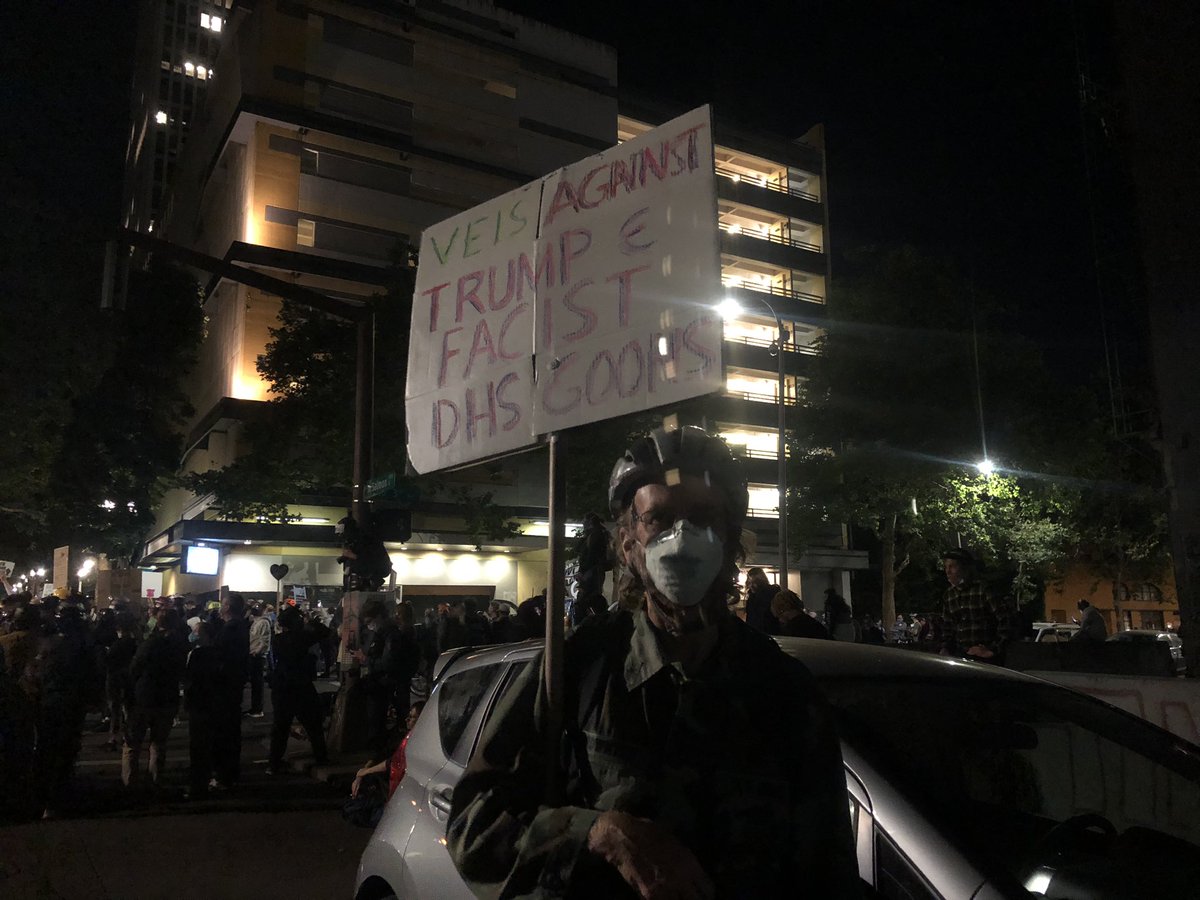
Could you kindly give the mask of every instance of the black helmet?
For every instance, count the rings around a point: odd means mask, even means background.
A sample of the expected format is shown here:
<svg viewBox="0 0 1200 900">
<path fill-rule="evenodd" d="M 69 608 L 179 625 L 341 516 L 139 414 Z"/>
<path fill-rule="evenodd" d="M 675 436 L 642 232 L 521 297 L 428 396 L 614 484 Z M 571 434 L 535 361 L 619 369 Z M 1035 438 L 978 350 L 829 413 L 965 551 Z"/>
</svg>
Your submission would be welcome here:
<svg viewBox="0 0 1200 900">
<path fill-rule="evenodd" d="M 610 476 L 609 503 L 612 516 L 618 517 L 640 487 L 646 484 L 667 482 L 667 473 L 675 469 L 679 473 L 708 477 L 711 483 L 723 489 L 730 498 L 732 519 L 739 525 L 744 520 L 748 504 L 746 480 L 741 467 L 722 440 L 695 426 L 685 426 L 677 429 L 655 429 L 650 435 L 635 442 L 616 463 Z"/>
</svg>

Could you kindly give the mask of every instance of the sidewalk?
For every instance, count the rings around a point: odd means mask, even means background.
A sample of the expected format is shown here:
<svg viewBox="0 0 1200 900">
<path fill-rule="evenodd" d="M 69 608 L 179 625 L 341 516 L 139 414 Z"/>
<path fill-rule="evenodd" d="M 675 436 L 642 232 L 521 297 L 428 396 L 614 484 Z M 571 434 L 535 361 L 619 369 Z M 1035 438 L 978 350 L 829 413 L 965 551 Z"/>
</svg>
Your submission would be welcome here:
<svg viewBox="0 0 1200 900">
<path fill-rule="evenodd" d="M 337 900 L 352 897 L 357 862 L 372 832 L 346 824 L 334 810 L 263 813 L 213 811 L 212 815 L 160 815 L 155 818 L 124 818 L 53 820 L 0 828 L 0 896 L 8 900 L 42 900 L 46 898 L 111 898 L 115 900 L 241 900 L 297 900 L 304 897 Z"/>
<path fill-rule="evenodd" d="M 268 691 L 262 718 L 242 717 L 241 783 L 228 791 L 213 791 L 204 800 L 188 801 L 184 796 L 188 780 L 188 723 L 183 710 L 168 739 L 165 767 L 158 786 L 150 785 L 147 773 L 149 745 L 143 746 L 141 764 L 142 785 L 125 789 L 120 780 L 121 752 L 106 749 L 107 732 L 96 713 L 87 717 L 75 777 L 68 800 L 58 812 L 60 818 L 132 817 L 242 811 L 270 811 L 339 809 L 355 772 L 363 762 L 355 752 L 337 763 L 314 771 L 312 749 L 307 741 L 291 736 L 285 753 L 286 771 L 272 777 L 266 774 L 272 713 Z M 337 691 L 336 682 L 318 679 L 318 691 L 325 694 Z M 248 693 L 242 708 L 248 708 Z"/>
</svg>

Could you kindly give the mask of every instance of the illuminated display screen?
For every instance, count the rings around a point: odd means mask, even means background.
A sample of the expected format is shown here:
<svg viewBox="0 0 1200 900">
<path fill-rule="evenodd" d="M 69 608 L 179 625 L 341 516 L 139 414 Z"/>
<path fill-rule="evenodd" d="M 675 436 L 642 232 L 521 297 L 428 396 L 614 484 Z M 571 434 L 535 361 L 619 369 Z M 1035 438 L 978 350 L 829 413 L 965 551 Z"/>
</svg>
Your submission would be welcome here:
<svg viewBox="0 0 1200 900">
<path fill-rule="evenodd" d="M 218 548 L 198 546 L 188 546 L 186 550 L 184 568 L 185 574 L 208 575 L 218 575 L 220 558 Z"/>
</svg>

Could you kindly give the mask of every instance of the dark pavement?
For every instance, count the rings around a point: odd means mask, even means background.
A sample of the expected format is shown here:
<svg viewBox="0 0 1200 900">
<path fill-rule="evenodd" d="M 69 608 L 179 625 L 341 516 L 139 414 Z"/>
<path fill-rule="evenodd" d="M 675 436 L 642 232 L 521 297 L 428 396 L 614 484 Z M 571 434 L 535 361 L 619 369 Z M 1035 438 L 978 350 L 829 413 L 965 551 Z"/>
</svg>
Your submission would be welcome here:
<svg viewBox="0 0 1200 900">
<path fill-rule="evenodd" d="M 242 782 L 232 789 L 212 792 L 205 800 L 187 801 L 188 727 L 183 711 L 169 738 L 165 770 L 158 786 L 150 785 L 146 772 L 148 746 L 143 748 L 143 785 L 129 790 L 120 783 L 120 752 L 106 749 L 107 733 L 97 714 L 88 715 L 74 783 L 55 819 L 0 826 L 0 898 L 147 897 L 266 898 L 351 897 L 357 860 L 371 832 L 342 822 L 339 811 L 353 773 L 365 758 L 362 752 L 348 753 L 341 764 L 314 773 L 309 742 L 293 736 L 288 743 L 287 771 L 273 776 L 265 774 L 271 716 L 268 691 L 266 715 L 260 719 L 243 718 Z M 323 694 L 335 691 L 337 684 L 326 681 L 318 685 Z"/>
</svg>

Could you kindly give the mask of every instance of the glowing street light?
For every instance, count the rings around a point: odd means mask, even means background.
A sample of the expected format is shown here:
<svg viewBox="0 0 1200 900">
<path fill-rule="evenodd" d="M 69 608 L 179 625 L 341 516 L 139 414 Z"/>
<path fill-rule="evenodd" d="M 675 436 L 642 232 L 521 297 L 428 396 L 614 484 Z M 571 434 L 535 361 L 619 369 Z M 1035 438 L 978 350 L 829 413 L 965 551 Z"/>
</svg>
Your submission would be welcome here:
<svg viewBox="0 0 1200 900">
<path fill-rule="evenodd" d="M 976 463 L 976 467 L 980 474 L 986 477 L 992 475 L 995 470 L 995 464 L 987 457 Z"/>
<path fill-rule="evenodd" d="M 78 583 L 78 593 L 83 594 L 83 585 L 84 579 L 88 577 L 93 571 L 96 565 L 95 559 L 90 558 L 83 560 L 80 567 L 77 571 Z"/>
</svg>

